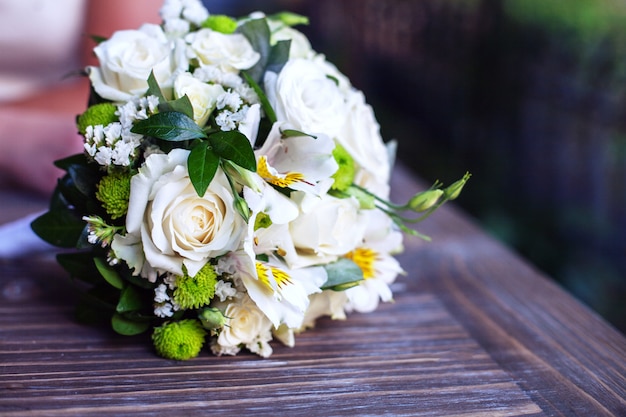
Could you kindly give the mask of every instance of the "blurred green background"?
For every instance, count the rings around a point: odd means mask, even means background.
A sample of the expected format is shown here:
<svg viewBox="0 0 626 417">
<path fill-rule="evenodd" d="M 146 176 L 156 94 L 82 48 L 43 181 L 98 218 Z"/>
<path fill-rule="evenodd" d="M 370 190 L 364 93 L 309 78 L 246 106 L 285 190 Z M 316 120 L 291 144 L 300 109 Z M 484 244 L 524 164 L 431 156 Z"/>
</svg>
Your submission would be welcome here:
<svg viewBox="0 0 626 417">
<path fill-rule="evenodd" d="M 290 10 L 309 16 L 311 25 L 298 28 L 309 36 L 315 49 L 323 53 L 352 79 L 354 86 L 363 90 L 376 112 L 385 138 L 399 140 L 400 159 L 428 182 L 439 178 L 448 184 L 468 170 L 474 175 L 458 204 L 479 221 L 485 229 L 516 250 L 622 331 L 626 333 L 626 1 L 606 0 L 322 0 L 226 1 L 206 0 L 210 12 L 242 15 L 258 9 L 267 12 Z"/>
</svg>

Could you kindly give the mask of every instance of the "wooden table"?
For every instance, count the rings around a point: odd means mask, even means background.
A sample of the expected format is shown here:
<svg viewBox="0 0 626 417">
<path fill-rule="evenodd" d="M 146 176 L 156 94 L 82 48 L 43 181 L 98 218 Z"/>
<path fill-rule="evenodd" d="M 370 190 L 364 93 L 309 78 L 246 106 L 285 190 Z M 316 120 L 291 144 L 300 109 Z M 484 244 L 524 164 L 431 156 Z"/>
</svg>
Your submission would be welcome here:
<svg viewBox="0 0 626 417">
<path fill-rule="evenodd" d="M 351 314 L 347 321 L 320 320 L 316 329 L 297 336 L 295 349 L 275 343 L 273 357 L 264 360 L 248 353 L 233 357 L 213 357 L 207 352 L 185 363 L 156 358 L 149 343 L 140 337 L 124 338 L 101 328 L 83 327 L 73 320 L 72 286 L 62 270 L 47 256 L 27 260 L 0 263 L 0 416 L 182 415 L 311 415 L 537 416 L 541 415 L 578 416 L 626 415 L 626 338 L 515 254 L 487 235 L 452 206 L 446 206 L 419 229 L 433 237 L 431 244 L 407 237 L 406 250 L 400 259 L 407 272 L 394 286 L 396 303 L 382 305 L 374 314 Z M 0 194 L 1 222 L 40 208 L 42 202 L 6 193 Z M 393 186 L 398 201 L 419 190 L 419 185 L 400 167 L 394 173 Z M 462 198 L 472 198 L 471 183 Z"/>
</svg>

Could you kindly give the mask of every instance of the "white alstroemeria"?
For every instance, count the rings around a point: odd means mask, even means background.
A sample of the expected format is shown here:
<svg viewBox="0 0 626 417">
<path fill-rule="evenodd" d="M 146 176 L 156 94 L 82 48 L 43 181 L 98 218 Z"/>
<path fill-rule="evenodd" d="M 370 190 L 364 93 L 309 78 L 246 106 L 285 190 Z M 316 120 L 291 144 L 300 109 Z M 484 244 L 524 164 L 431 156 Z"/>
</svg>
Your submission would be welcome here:
<svg viewBox="0 0 626 417">
<path fill-rule="evenodd" d="M 209 117 L 217 105 L 218 100 L 225 92 L 224 88 L 218 84 L 208 84 L 198 80 L 189 73 L 186 72 L 179 75 L 174 82 L 174 98 L 180 98 L 186 95 L 190 100 L 193 110 L 193 116 L 194 120 L 199 127 L 204 127 L 207 122 Z"/>
<path fill-rule="evenodd" d="M 366 225 L 366 219 L 360 209 L 358 201 L 353 198 L 337 198 L 327 194 L 318 197 L 300 192 L 293 192 L 292 199 L 299 203 L 301 213 L 290 225 L 290 233 L 297 252 L 295 257 L 288 252 L 284 258 L 292 268 L 299 268 L 304 266 L 329 263 L 335 261 L 341 256 L 355 249 L 362 241 Z"/>
<path fill-rule="evenodd" d="M 363 270 L 364 280 L 360 284 L 345 291 L 349 301 L 346 307 L 347 311 L 370 312 L 377 308 L 380 300 L 387 302 L 391 301 L 393 297 L 389 285 L 393 283 L 398 274 L 404 273 L 399 263 L 392 255 L 402 250 L 402 233 L 394 228 L 391 220 L 382 212 L 378 210 L 367 211 L 368 218 L 366 222 L 367 226 L 362 244 L 348 255 Z"/>
<path fill-rule="evenodd" d="M 216 66 L 222 71 L 237 73 L 241 70 L 249 69 L 256 64 L 260 57 L 260 54 L 254 50 L 245 36 L 237 33 L 231 34 L 225 34 L 208 29 L 202 29 L 198 31 L 190 34 L 186 38 L 190 45 L 191 50 L 201 66 L 209 65 Z"/>
<path fill-rule="evenodd" d="M 325 316 L 329 316 L 334 320 L 342 320 L 346 318 L 345 310 L 344 309 L 348 299 L 345 291 L 324 290 L 320 293 L 312 294 L 310 297 L 310 304 L 305 315 L 302 325 L 299 331 L 303 331 L 307 328 L 311 328 L 315 326 L 315 321 L 320 317 Z"/>
<path fill-rule="evenodd" d="M 254 104 L 247 108 L 245 117 L 239 122 L 237 129 L 248 138 L 250 144 L 254 147 L 257 138 L 258 132 L 259 127 L 261 119 L 261 109 L 260 104 Z"/>
<path fill-rule="evenodd" d="M 220 269 L 235 270 L 249 296 L 276 328 L 282 324 L 295 329 L 300 327 L 309 303 L 309 295 L 321 291 L 320 287 L 327 281 L 327 275 L 325 269 L 321 267 L 313 267 L 291 270 L 274 256 L 270 256 L 269 261 L 265 262 L 258 261 L 249 255 L 252 249 L 249 245 L 247 250 L 232 252 L 220 259 Z"/>
<path fill-rule="evenodd" d="M 287 61 L 278 75 L 270 71 L 266 72 L 264 80 L 267 98 L 275 111 L 278 119 L 291 123 L 295 129 L 309 134 L 320 131 L 332 138 L 336 137 L 340 132 L 348 115 L 348 109 L 343 91 L 339 87 L 334 79 L 328 77 L 325 66 L 320 66 L 316 60 L 310 60 L 299 58 L 295 58 Z"/>
<path fill-rule="evenodd" d="M 257 173 L 266 181 L 276 186 L 313 193 L 318 195 L 327 192 L 333 182 L 332 176 L 339 168 L 332 154 L 335 145 L 334 141 L 324 134 L 313 134 L 316 136 L 296 136 L 283 138 L 281 131 L 291 128 L 290 125 L 278 122 L 274 124 L 263 146 L 255 152 L 257 159 Z"/>
</svg>

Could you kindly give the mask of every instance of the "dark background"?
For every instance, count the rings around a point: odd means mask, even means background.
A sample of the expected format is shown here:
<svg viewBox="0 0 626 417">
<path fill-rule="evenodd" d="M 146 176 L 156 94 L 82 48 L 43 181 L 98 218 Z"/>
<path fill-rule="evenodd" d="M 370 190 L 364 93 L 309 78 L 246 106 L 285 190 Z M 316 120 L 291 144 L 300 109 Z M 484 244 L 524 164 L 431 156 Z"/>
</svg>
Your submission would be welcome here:
<svg viewBox="0 0 626 417">
<path fill-rule="evenodd" d="M 309 16 L 311 25 L 297 27 L 309 36 L 315 50 L 324 54 L 362 90 L 375 109 L 384 138 L 399 140 L 399 158 L 425 180 L 455 181 L 467 170 L 474 174 L 457 204 L 478 220 L 484 228 L 516 250 L 624 332 L 626 320 L 626 2 L 603 0 L 326 0 L 222 1 L 206 0 L 210 12 L 239 16 L 258 9 L 269 13 L 285 9 Z"/>
</svg>

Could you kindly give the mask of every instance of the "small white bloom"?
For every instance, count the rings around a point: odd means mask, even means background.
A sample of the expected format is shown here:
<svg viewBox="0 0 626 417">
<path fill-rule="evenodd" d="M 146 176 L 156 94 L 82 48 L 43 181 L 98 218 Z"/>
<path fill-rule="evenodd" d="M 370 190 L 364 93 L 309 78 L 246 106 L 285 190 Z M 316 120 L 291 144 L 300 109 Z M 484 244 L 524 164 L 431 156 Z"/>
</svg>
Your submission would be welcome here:
<svg viewBox="0 0 626 417">
<path fill-rule="evenodd" d="M 170 298 L 168 294 L 167 293 L 167 286 L 164 284 L 159 284 L 154 290 L 155 293 L 154 300 L 157 303 L 161 303 L 170 300 Z"/>
<path fill-rule="evenodd" d="M 230 298 L 234 297 L 237 293 L 236 289 L 232 287 L 232 283 L 221 280 L 218 280 L 215 287 L 215 296 L 219 298 L 221 302 L 223 302 Z"/>
<path fill-rule="evenodd" d="M 154 312 L 155 316 L 159 317 L 164 318 L 172 317 L 174 315 L 174 311 L 173 306 L 171 303 L 167 302 L 162 302 L 164 303 L 156 303 L 154 306 Z"/>
<path fill-rule="evenodd" d="M 243 103 L 241 98 L 238 93 L 232 92 L 225 92 L 217 97 L 216 107 L 221 110 L 227 107 L 232 111 L 237 111 Z"/>
</svg>

